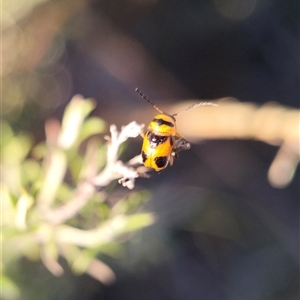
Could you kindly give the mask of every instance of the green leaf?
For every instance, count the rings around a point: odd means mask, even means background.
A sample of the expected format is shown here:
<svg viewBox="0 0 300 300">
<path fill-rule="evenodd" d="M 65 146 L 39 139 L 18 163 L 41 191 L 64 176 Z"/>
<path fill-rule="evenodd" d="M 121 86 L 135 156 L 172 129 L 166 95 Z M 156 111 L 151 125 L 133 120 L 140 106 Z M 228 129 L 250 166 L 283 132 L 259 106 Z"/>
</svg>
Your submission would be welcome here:
<svg viewBox="0 0 300 300">
<path fill-rule="evenodd" d="M 64 203 L 70 200 L 74 195 L 74 191 L 69 185 L 64 182 L 62 182 L 62 183 L 59 187 L 57 191 L 56 198 L 58 202 Z"/>
<path fill-rule="evenodd" d="M 62 150 L 57 148 L 53 148 L 49 155 L 49 158 L 52 164 L 48 164 L 44 172 L 44 179 L 41 188 L 37 197 L 39 201 L 43 203 L 43 205 L 50 206 L 54 202 L 56 195 L 57 190 L 62 183 L 67 169 L 67 164 L 66 159 L 67 161 L 66 153 Z"/>
<path fill-rule="evenodd" d="M 15 225 L 17 229 L 21 231 L 25 231 L 27 229 L 27 225 L 26 221 L 27 213 L 30 208 L 33 204 L 34 201 L 32 197 L 24 190 L 23 190 L 17 202 L 16 207 L 16 212 Z"/>
<path fill-rule="evenodd" d="M 134 213 L 143 202 L 148 198 L 149 194 L 147 191 L 143 191 L 145 192 L 134 193 L 134 192 L 130 194 L 127 198 L 122 199 L 115 204 L 111 210 L 111 216 L 114 216 L 120 214 L 125 214 Z"/>
<path fill-rule="evenodd" d="M 18 287 L 10 278 L 3 274 L 1 274 L 1 280 L 0 278 L 1 284 L 1 299 L 6 300 L 15 300 L 20 298 L 20 291 Z"/>
<path fill-rule="evenodd" d="M 103 133 L 106 127 L 106 122 L 101 119 L 97 117 L 90 117 L 84 122 L 82 127 L 81 130 L 78 141 L 81 143 L 83 141 L 87 138 L 93 135 Z"/>
<path fill-rule="evenodd" d="M 92 256 L 87 253 L 87 251 L 80 251 L 80 253 L 73 261 L 72 268 L 73 272 L 77 274 L 81 274 L 84 273 L 90 264 L 93 258 Z"/>
<path fill-rule="evenodd" d="M 91 249 L 86 250 L 95 254 L 95 257 L 98 253 L 102 253 L 110 256 L 116 258 L 120 258 L 124 252 L 124 247 L 118 242 L 111 241 L 111 242 L 103 244 L 98 247 Z"/>
<path fill-rule="evenodd" d="M 40 253 L 38 249 L 39 246 L 36 241 L 36 236 L 31 233 L 27 233 L 21 234 L 16 231 L 9 233 L 10 237 L 5 239 L 3 243 L 3 247 L 2 252 L 4 265 L 17 260 L 24 255 L 29 256 L 30 258 L 35 260 L 39 258 Z"/>
<path fill-rule="evenodd" d="M 31 152 L 32 156 L 36 159 L 41 159 L 46 155 L 47 151 L 48 150 L 46 145 L 45 142 L 40 142 L 42 143 L 37 144 L 33 149 Z"/>
<path fill-rule="evenodd" d="M 73 155 L 72 160 L 68 161 L 68 165 L 70 172 L 72 176 L 72 178 L 75 182 L 77 181 L 81 171 L 83 163 L 83 157 L 75 153 L 73 153 Z"/>
<path fill-rule="evenodd" d="M 23 133 L 19 135 L 12 138 L 2 149 L 2 158 L 4 163 L 11 164 L 19 164 L 27 155 L 32 145 L 32 137 L 27 134 Z"/>
<path fill-rule="evenodd" d="M 16 212 L 16 210 L 14 206 L 13 201 L 10 194 L 9 193 L 8 187 L 3 183 L 2 182 L 1 189 L 1 211 L 6 213 L 2 213 L 2 224 L 1 224 L 3 227 L 8 226 L 12 226 L 12 223 L 15 218 Z"/>
<path fill-rule="evenodd" d="M 149 213 L 141 213 L 133 215 L 127 217 L 125 226 L 124 226 L 122 230 L 125 234 L 125 232 L 135 231 L 144 227 L 146 227 L 151 225 L 154 223 L 155 219 L 154 215 Z"/>
<path fill-rule="evenodd" d="M 83 122 L 86 117 L 95 107 L 95 101 L 88 99 L 84 99 L 78 95 L 73 97 L 73 98 L 67 107 L 65 113 L 63 117 L 61 130 L 58 139 L 58 145 L 62 148 L 66 150 L 71 148 L 76 143 L 80 133 L 82 126 Z"/>
<path fill-rule="evenodd" d="M 11 128 L 8 123 L 4 120 L 1 119 L 0 121 L 1 139 L 1 144 L 0 142 L 1 148 L 8 143 L 13 138 L 14 134 Z"/>
<path fill-rule="evenodd" d="M 21 166 L 21 171 L 22 181 L 25 186 L 28 183 L 32 183 L 37 181 L 41 173 L 41 169 L 40 164 L 36 161 L 32 159 L 28 159 L 24 161 Z"/>
</svg>

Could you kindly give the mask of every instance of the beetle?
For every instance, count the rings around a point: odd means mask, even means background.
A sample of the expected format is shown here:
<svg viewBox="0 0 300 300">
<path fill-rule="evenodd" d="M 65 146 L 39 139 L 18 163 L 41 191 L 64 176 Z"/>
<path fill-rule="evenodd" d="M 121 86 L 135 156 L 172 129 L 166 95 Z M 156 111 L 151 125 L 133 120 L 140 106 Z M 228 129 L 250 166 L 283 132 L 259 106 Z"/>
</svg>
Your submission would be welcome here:
<svg viewBox="0 0 300 300">
<path fill-rule="evenodd" d="M 150 100 L 136 87 L 135 91 L 159 112 L 150 123 L 145 133 L 143 135 L 142 133 L 143 141 L 141 154 L 143 163 L 146 167 L 154 169 L 156 171 L 160 171 L 166 168 L 168 164 L 173 165 L 174 159 L 177 158 L 180 151 L 190 149 L 190 144 L 177 130 L 176 121 L 175 117 L 193 108 L 204 105 L 218 106 L 213 102 L 201 102 L 194 104 L 179 112 L 171 115 L 163 111 Z"/>
</svg>

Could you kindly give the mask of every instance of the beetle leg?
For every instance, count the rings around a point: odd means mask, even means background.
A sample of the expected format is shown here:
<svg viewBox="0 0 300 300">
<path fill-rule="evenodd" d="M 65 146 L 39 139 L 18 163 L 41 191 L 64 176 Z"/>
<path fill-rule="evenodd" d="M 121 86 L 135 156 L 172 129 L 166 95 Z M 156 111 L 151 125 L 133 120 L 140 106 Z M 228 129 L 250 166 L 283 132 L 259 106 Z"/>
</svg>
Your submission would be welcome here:
<svg viewBox="0 0 300 300">
<path fill-rule="evenodd" d="M 177 132 L 175 136 L 176 139 L 179 140 L 181 139 L 185 140 L 183 136 Z"/>
<path fill-rule="evenodd" d="M 178 153 L 181 151 L 190 149 L 190 143 L 182 137 L 183 138 L 176 139 L 175 142 L 173 149 L 171 154 L 173 158 L 177 158 L 178 157 Z"/>
<path fill-rule="evenodd" d="M 176 148 L 178 152 L 183 150 L 187 150 L 190 149 L 190 144 L 181 134 L 177 132 L 175 136 L 175 148 Z"/>
<path fill-rule="evenodd" d="M 175 156 L 173 154 L 173 152 L 172 152 L 169 157 L 169 162 L 170 166 L 172 166 L 174 161 Z"/>
<path fill-rule="evenodd" d="M 184 150 L 186 150 L 190 149 L 190 144 L 186 139 L 182 138 L 178 139 L 177 139 L 175 143 L 175 147 L 173 148 L 175 148 L 177 152 Z"/>
<path fill-rule="evenodd" d="M 169 162 L 170 166 L 172 166 L 174 161 L 174 157 L 175 159 L 176 157 L 174 150 L 176 146 L 176 138 L 174 136 L 170 136 L 170 140 L 172 148 L 172 150 L 169 156 Z"/>
</svg>

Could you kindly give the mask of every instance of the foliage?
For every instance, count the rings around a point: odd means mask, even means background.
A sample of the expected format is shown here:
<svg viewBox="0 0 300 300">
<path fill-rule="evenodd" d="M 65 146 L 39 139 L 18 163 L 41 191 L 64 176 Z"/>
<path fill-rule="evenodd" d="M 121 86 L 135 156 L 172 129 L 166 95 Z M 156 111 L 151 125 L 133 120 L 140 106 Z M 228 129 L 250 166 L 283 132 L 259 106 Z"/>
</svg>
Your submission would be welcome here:
<svg viewBox="0 0 300 300">
<path fill-rule="evenodd" d="M 108 152 L 112 150 L 113 139 L 106 145 L 98 135 L 105 131 L 105 122 L 97 117 L 87 117 L 95 106 L 94 101 L 75 96 L 66 109 L 61 126 L 57 120 L 49 120 L 46 124 L 46 140 L 36 145 L 31 134 L 23 132 L 15 133 L 6 121 L 2 120 L 1 168 L 2 172 L 1 190 L 2 196 L 2 286 L 4 299 L 20 299 L 20 292 L 17 285 L 7 275 L 9 268 L 23 257 L 33 260 L 41 260 L 45 266 L 52 274 L 59 276 L 63 274 L 63 269 L 57 259 L 63 256 L 75 274 L 87 273 L 105 284 L 113 282 L 115 276 L 111 268 L 97 258 L 100 252 L 114 256 L 121 250 L 121 242 L 129 237 L 128 233 L 149 225 L 153 222 L 153 215 L 140 212 L 140 208 L 147 195 L 143 193 L 134 193 L 109 205 L 108 196 L 104 189 L 111 181 L 119 176 L 113 166 L 122 164 Z M 114 147 L 117 156 L 119 147 L 130 135 L 126 135 L 124 127 L 118 137 L 123 136 Z M 92 181 L 98 176 L 103 181 L 104 177 L 106 183 L 96 188 Z M 124 163 L 123 169 L 127 169 Z"/>
</svg>

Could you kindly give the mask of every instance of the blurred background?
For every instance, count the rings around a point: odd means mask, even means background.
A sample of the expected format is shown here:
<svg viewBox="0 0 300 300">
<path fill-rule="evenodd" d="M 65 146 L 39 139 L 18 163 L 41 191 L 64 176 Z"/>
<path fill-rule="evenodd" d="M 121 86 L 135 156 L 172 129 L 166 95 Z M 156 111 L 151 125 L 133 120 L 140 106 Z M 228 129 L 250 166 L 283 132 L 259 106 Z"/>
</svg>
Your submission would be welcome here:
<svg viewBox="0 0 300 300">
<path fill-rule="evenodd" d="M 295 0 L 188 0 L 184 1 L 150 0 L 63 0 L 55 1 L 39 0 L 15 1 L 4 0 L 2 6 L 2 119 L 9 123 L 15 132 L 29 132 L 36 143 L 45 139 L 44 124 L 48 118 L 61 119 L 64 109 L 74 94 L 95 98 L 97 106 L 93 114 L 102 118 L 109 124 L 124 125 L 133 120 L 147 124 L 155 114 L 154 110 L 133 91 L 137 87 L 163 109 L 185 99 L 212 99 L 230 96 L 245 102 L 261 104 L 275 101 L 286 107 L 299 108 L 299 3 Z M 108 256 L 103 259 L 115 271 L 117 281 L 109 287 L 86 275 L 76 276 L 67 270 L 61 278 L 56 278 L 46 270 L 42 264 L 22 260 L 19 267 L 12 272 L 22 292 L 22 299 L 132 299 L 191 299 L 296 300 L 299 296 L 299 169 L 290 185 L 280 189 L 273 188 L 267 179 L 268 170 L 278 148 L 258 141 L 222 140 L 202 141 L 198 138 L 188 152 L 183 153 L 173 166 L 162 172 L 153 174 L 150 179 L 137 179 L 136 191 L 148 190 L 151 196 L 143 210 L 155 212 L 157 220 L 154 225 L 136 234 L 125 243 L 125 254 L 117 259 Z M 141 138 L 131 141 L 123 157 L 130 158 L 140 152 Z M 111 192 L 110 199 L 118 199 L 131 193 L 122 187 L 117 187 Z"/>
</svg>

